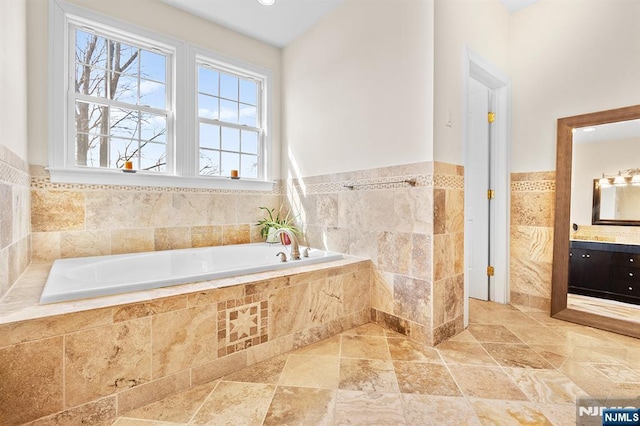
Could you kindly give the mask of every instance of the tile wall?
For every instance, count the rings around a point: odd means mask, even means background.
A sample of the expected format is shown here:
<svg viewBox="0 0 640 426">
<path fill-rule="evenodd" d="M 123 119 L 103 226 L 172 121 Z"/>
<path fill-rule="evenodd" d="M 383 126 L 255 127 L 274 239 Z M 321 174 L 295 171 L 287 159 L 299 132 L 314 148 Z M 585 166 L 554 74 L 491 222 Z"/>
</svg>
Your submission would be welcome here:
<svg viewBox="0 0 640 426">
<path fill-rule="evenodd" d="M 552 267 L 553 255 L 553 232 L 555 208 L 555 172 L 534 172 L 530 173 L 511 173 L 511 196 L 510 251 L 511 256 L 510 267 L 510 299 L 512 304 L 546 310 L 550 309 Z"/>
<path fill-rule="evenodd" d="M 245 243 L 260 241 L 259 228 L 253 225 L 263 216 L 258 206 L 278 207 L 282 198 L 277 192 L 264 192 L 123 186 L 68 184 L 57 184 L 51 183 L 47 172 L 40 166 L 31 168 L 31 217 L 33 252 L 32 257 L 34 262 L 48 262 L 60 258 L 76 257 Z"/>
<path fill-rule="evenodd" d="M 372 321 L 406 335 L 417 341 L 432 345 L 462 330 L 463 282 L 462 270 L 463 248 L 463 167 L 438 163 L 427 162 L 289 180 L 286 195 L 308 237 L 310 245 L 372 259 L 375 267 L 372 288 Z M 415 178 L 415 186 L 402 181 Z"/>
<path fill-rule="evenodd" d="M 29 171 L 28 164 L 4 146 L 0 144 L 0 297 L 2 297 L 24 271 L 30 262 L 30 210 Z"/>
<path fill-rule="evenodd" d="M 640 227 L 632 226 L 624 226 L 580 225 L 577 231 L 570 230 L 570 235 L 571 239 L 588 240 L 625 244 L 640 244 Z"/>
<path fill-rule="evenodd" d="M 19 424 L 41 419 L 37 424 L 65 425 L 72 424 L 91 424 L 108 419 L 171 394 L 209 381 L 236 370 L 369 322 L 371 262 L 345 259 L 340 267 L 319 266 L 308 272 L 228 287 L 44 318 L 0 324 L 0 424 Z M 43 284 L 48 269 L 36 264 L 34 273 L 40 273 Z M 29 275 L 31 267 L 23 279 L 34 280 Z"/>
</svg>

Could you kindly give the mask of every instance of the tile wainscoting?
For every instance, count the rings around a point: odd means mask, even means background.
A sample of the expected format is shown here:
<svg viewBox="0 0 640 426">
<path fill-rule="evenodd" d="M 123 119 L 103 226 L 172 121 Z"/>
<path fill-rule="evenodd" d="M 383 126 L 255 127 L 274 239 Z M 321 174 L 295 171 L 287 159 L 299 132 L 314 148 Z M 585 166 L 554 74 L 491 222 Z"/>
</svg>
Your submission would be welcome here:
<svg viewBox="0 0 640 426">
<path fill-rule="evenodd" d="M 41 166 L 31 166 L 31 219 L 34 262 L 50 262 L 59 258 L 77 257 L 247 243 L 260 241 L 259 228 L 253 225 L 262 217 L 259 205 L 278 209 L 283 196 L 275 190 L 271 192 L 230 190 L 212 190 L 104 185 L 62 184 L 51 183 L 48 173 Z"/>
<path fill-rule="evenodd" d="M 426 162 L 335 174 L 292 179 L 287 182 L 286 197 L 303 226 L 311 246 L 371 258 L 375 267 L 372 285 L 372 321 L 428 345 L 434 345 L 461 331 L 463 326 L 463 257 L 464 253 L 463 214 L 463 167 L 435 162 Z M 408 184 L 406 180 L 415 180 L 415 185 Z"/>
<path fill-rule="evenodd" d="M 10 425 L 38 420 L 35 424 L 93 424 L 175 393 L 210 381 L 236 370 L 334 335 L 370 321 L 371 263 L 367 260 L 347 258 L 332 263 L 220 280 L 240 284 L 219 288 L 207 282 L 75 302 L 37 306 L 37 299 L 48 272 L 48 265 L 32 265 L 11 291 L 23 294 L 23 308 L 11 311 L 0 304 L 0 394 L 0 419 Z M 149 299 L 130 303 L 108 304 L 114 300 L 134 300 L 141 297 Z M 38 312 L 55 312 L 60 314 L 36 317 Z M 35 313 L 36 318 L 15 320 Z M 78 311 L 84 304 L 92 309 Z"/>
<path fill-rule="evenodd" d="M 511 173 L 511 184 L 510 281 L 510 299 L 512 304 L 546 310 L 550 309 L 552 267 L 553 257 L 553 237 L 555 206 L 555 172 L 533 172 L 529 173 Z"/>
<path fill-rule="evenodd" d="M 30 263 L 30 204 L 29 181 L 29 169 L 27 163 L 4 146 L 0 144 L 0 297 L 2 297 L 21 275 Z"/>
</svg>

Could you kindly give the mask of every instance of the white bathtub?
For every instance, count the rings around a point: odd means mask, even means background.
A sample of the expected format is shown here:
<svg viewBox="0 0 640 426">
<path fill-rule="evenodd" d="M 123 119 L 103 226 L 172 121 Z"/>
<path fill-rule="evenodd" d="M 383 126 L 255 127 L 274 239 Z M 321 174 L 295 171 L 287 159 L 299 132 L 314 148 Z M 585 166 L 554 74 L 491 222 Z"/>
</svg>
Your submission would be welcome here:
<svg viewBox="0 0 640 426">
<path fill-rule="evenodd" d="M 65 259 L 56 260 L 53 264 L 40 299 L 40 304 L 44 304 L 151 289 L 227 277 L 281 269 L 342 259 L 343 254 L 315 249 L 310 249 L 309 257 L 282 263 L 276 254 L 282 250 L 290 257 L 287 249 L 280 244 L 256 243 L 224 246 L 115 255 Z M 301 254 L 305 247 L 300 247 Z"/>
</svg>

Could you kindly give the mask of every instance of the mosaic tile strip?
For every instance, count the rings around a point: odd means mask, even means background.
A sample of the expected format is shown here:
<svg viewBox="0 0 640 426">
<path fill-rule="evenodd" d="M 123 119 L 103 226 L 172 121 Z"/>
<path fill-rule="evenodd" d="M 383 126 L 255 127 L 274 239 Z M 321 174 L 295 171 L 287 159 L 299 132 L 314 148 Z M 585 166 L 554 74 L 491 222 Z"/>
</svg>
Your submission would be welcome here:
<svg viewBox="0 0 640 426">
<path fill-rule="evenodd" d="M 436 174 L 434 177 L 434 182 L 433 186 L 436 188 L 447 189 L 455 189 L 464 190 L 464 177 L 456 175 L 450 175 Z"/>
<path fill-rule="evenodd" d="M 541 181 L 516 181 L 511 183 L 511 192 L 541 192 L 556 191 L 556 185 L 555 181 L 549 180 L 545 180 Z"/>
<path fill-rule="evenodd" d="M 0 180 L 8 183 L 22 186 L 29 187 L 29 174 L 9 165 L 7 163 L 0 161 Z"/>
<path fill-rule="evenodd" d="M 28 163 L 4 145 L 0 145 L 0 163 L 5 163 L 10 166 L 24 172 L 29 172 L 29 167 Z"/>
<path fill-rule="evenodd" d="M 268 332 L 269 311 L 268 300 L 256 300 L 260 295 L 248 296 L 242 299 L 233 299 L 218 303 L 218 320 L 217 324 L 218 334 L 218 356 L 222 357 L 236 352 L 269 341 Z"/>
<path fill-rule="evenodd" d="M 273 191 L 238 190 L 230 189 L 217 189 L 195 188 L 163 187 L 139 186 L 118 185 L 96 184 L 60 183 L 52 183 L 49 177 L 37 176 L 31 176 L 31 189 L 56 189 L 63 190 L 86 191 L 106 190 L 138 192 L 165 192 L 188 193 L 200 193 L 235 194 L 240 193 L 250 195 L 266 195 L 283 193 L 283 190 L 276 187 Z"/>
</svg>

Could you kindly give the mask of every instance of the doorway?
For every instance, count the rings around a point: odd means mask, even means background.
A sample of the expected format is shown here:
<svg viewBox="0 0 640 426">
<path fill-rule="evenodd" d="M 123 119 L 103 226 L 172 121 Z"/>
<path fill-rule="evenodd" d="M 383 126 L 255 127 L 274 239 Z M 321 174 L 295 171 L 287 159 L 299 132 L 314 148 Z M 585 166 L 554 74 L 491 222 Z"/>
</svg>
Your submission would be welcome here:
<svg viewBox="0 0 640 426">
<path fill-rule="evenodd" d="M 465 47 L 464 58 L 464 113 L 465 225 L 465 276 L 464 324 L 468 326 L 468 307 L 469 297 L 505 303 L 509 303 L 509 202 L 510 198 L 509 175 L 510 131 L 511 122 L 510 85 L 509 78 L 477 54 Z"/>
</svg>

